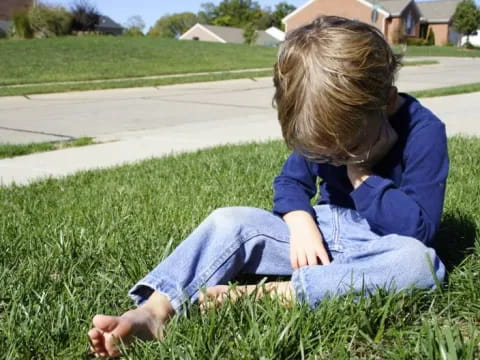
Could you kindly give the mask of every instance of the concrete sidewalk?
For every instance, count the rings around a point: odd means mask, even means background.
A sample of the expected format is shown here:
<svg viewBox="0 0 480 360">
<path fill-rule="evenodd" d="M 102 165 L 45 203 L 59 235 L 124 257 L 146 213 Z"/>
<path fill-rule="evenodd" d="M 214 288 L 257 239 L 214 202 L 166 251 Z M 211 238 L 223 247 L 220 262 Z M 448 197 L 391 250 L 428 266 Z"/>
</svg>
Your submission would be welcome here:
<svg viewBox="0 0 480 360">
<path fill-rule="evenodd" d="M 272 107 L 273 86 L 271 78 L 260 78 L 165 86 L 154 88 L 140 88 L 81 92 L 0 98 L 0 143 L 22 143 L 36 141 L 62 140 L 86 136 L 95 137 L 101 144 L 34 154 L 0 161 L 0 183 L 4 185 L 15 183 L 22 185 L 49 176 L 60 177 L 83 170 L 110 167 L 150 158 L 224 144 L 280 138 L 281 133 L 276 118 L 276 112 Z M 440 58 L 440 64 L 403 68 L 396 85 L 404 92 L 468 83 L 480 78 L 480 59 Z M 421 99 L 422 103 L 429 107 L 446 123 L 448 134 L 480 135 L 480 93 Z"/>
<path fill-rule="evenodd" d="M 228 119 L 220 124 L 215 120 L 180 124 L 175 126 L 170 126 L 155 130 L 119 133 L 102 137 L 106 141 L 116 139 L 115 141 L 83 147 L 34 154 L 10 159 L 0 160 L 0 177 L 2 185 L 9 185 L 13 183 L 23 185 L 49 176 L 58 177 L 69 175 L 81 170 L 111 167 L 140 160 L 229 143 L 235 143 L 253 141 L 260 141 L 281 137 L 280 129 L 275 117 L 274 109 L 260 113 Z M 480 92 L 462 95 L 423 99 L 423 103 L 434 111 L 446 124 L 449 135 L 461 133 L 480 136 Z"/>
</svg>

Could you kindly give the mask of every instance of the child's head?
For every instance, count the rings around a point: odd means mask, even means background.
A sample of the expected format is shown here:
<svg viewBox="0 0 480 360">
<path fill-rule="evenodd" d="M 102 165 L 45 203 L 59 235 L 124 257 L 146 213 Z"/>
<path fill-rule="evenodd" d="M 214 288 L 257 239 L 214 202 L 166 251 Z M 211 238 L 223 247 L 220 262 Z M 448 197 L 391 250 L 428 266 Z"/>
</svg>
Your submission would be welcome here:
<svg viewBox="0 0 480 360">
<path fill-rule="evenodd" d="M 371 142 L 373 134 L 377 134 L 385 117 L 395 75 L 399 65 L 399 57 L 395 55 L 379 30 L 374 27 L 364 23 L 334 16 L 322 16 L 309 25 L 289 33 L 280 50 L 274 73 L 274 82 L 276 89 L 274 98 L 284 138 L 288 146 L 309 157 L 323 157 L 344 160 L 365 150 L 365 143 Z"/>
</svg>

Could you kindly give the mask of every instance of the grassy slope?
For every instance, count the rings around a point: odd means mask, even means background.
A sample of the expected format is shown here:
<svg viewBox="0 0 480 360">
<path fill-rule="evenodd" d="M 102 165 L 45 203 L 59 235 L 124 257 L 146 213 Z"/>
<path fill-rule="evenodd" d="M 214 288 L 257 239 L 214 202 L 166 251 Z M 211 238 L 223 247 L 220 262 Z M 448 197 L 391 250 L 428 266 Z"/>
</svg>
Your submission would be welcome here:
<svg viewBox="0 0 480 360">
<path fill-rule="evenodd" d="M 287 153 L 280 141 L 264 144 L 222 147 L 191 154 L 157 159 L 106 171 L 86 172 L 61 180 L 48 180 L 30 186 L 0 189 L 0 313 L 0 352 L 6 359 L 55 358 L 84 358 L 88 348 L 86 337 L 92 315 L 98 312 L 116 314 L 129 308 L 132 304 L 125 294 L 129 287 L 164 257 L 211 211 L 220 206 L 243 205 L 270 208 L 272 199 L 271 182 Z M 480 281 L 480 203 L 471 199 L 479 199 L 480 159 L 480 139 L 454 139 L 449 140 L 452 166 L 440 238 L 451 246 L 478 241 L 474 251 L 467 261 L 452 272 L 447 288 L 430 293 L 421 291 L 406 295 L 380 295 L 354 302 L 353 296 L 327 301 L 313 313 L 299 307 L 287 310 L 268 300 L 255 304 L 250 299 L 237 306 L 228 306 L 202 317 L 195 307 L 186 319 L 175 319 L 167 328 L 167 340 L 134 347 L 130 352 L 131 358 L 146 359 L 222 359 L 295 359 L 317 355 L 317 359 L 372 358 L 411 359 L 440 359 L 442 350 L 451 359 L 471 359 L 479 357 Z M 456 252 L 449 250 L 448 255 L 453 259 Z"/>
<path fill-rule="evenodd" d="M 269 47 L 254 47 L 245 45 L 182 41 L 147 37 L 141 38 L 117 37 L 65 37 L 63 38 L 42 39 L 23 41 L 0 41 L 0 86 L 5 85 L 59 81 L 102 79 L 168 74 L 268 67 L 272 67 L 277 49 Z"/>
</svg>

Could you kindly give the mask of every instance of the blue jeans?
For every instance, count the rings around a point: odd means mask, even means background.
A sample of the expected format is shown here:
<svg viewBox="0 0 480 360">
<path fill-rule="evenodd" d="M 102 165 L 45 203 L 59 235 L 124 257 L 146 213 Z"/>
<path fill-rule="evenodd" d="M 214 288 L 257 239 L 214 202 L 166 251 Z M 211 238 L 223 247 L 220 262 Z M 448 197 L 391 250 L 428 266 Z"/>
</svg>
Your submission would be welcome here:
<svg viewBox="0 0 480 360">
<path fill-rule="evenodd" d="M 437 282 L 445 278 L 445 267 L 433 250 L 414 238 L 394 234 L 380 236 L 371 231 L 367 221 L 355 211 L 330 205 L 321 205 L 315 207 L 319 227 L 332 260 L 330 265 L 306 266 L 294 271 L 291 267 L 289 253 L 289 230 L 282 219 L 262 209 L 243 207 L 222 208 L 214 211 L 160 264 L 130 290 L 129 294 L 138 305 L 144 303 L 155 290 L 166 295 L 176 312 L 181 312 L 184 304 L 197 300 L 201 288 L 227 283 L 238 275 L 247 274 L 290 276 L 297 299 L 304 301 L 314 307 L 326 296 L 340 295 L 352 291 L 363 291 L 367 294 L 379 287 L 395 291 L 412 287 L 423 288 L 434 288 Z"/>
</svg>

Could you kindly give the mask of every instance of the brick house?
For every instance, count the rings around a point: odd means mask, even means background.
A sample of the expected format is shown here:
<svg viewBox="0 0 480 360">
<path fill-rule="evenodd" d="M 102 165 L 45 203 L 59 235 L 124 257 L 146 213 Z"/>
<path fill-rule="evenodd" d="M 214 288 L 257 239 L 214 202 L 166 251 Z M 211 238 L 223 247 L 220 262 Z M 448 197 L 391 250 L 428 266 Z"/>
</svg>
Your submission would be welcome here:
<svg viewBox="0 0 480 360">
<path fill-rule="evenodd" d="M 282 21 L 285 25 L 286 32 L 290 31 L 309 23 L 322 14 L 342 16 L 374 25 L 382 32 L 390 43 L 397 43 L 401 37 L 426 37 L 430 27 L 434 32 L 436 44 L 446 44 L 449 40 L 449 35 L 451 31 L 451 21 L 456 5 L 461 0 L 434 1 L 425 6 L 412 0 L 311 0 L 286 16 Z M 435 21 L 448 19 L 446 23 L 441 23 L 439 27 Z M 433 22 L 429 22 L 431 17 Z M 440 20 L 437 14 L 442 18 Z"/>
<path fill-rule="evenodd" d="M 442 0 L 444 1 L 422 2 L 417 2 L 417 6 L 418 6 L 422 15 L 420 31 L 420 37 L 426 37 L 430 29 L 435 35 L 435 45 L 444 45 L 448 43 L 459 44 L 460 40 L 460 34 L 455 31 L 452 24 L 452 17 L 460 0 Z"/>
<path fill-rule="evenodd" d="M 0 0 L 0 20 L 10 20 L 14 13 L 19 11 L 26 10 L 34 4 L 35 0 Z"/>
</svg>

